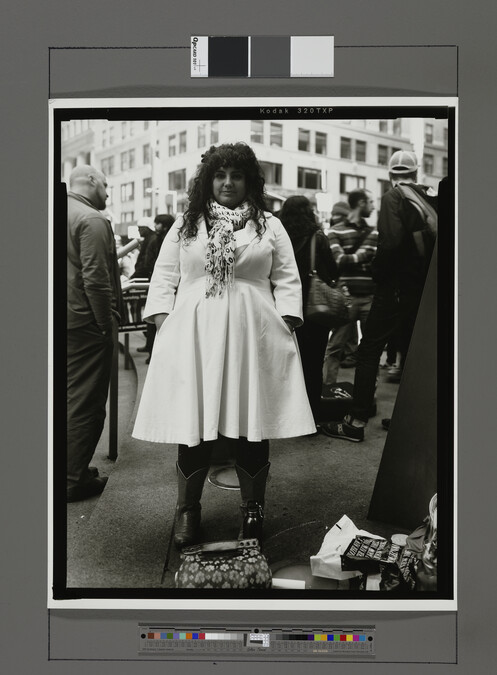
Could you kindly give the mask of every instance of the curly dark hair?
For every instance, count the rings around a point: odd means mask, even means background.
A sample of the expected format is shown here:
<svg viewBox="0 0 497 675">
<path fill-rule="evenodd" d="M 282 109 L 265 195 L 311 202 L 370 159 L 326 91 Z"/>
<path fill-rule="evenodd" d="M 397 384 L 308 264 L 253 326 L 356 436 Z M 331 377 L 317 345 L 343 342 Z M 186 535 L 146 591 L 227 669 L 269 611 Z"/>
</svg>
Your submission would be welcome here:
<svg viewBox="0 0 497 675">
<path fill-rule="evenodd" d="M 249 219 L 255 223 L 258 236 L 261 236 L 265 228 L 265 220 L 264 212 L 266 208 L 264 201 L 265 185 L 264 175 L 254 152 L 251 147 L 241 141 L 234 144 L 223 144 L 219 146 L 212 146 L 202 155 L 201 164 L 193 180 L 188 193 L 189 199 L 188 207 L 184 214 L 183 223 L 180 231 L 185 239 L 194 239 L 197 235 L 199 218 L 204 216 L 205 222 L 209 223 L 207 207 L 208 202 L 212 197 L 212 185 L 215 172 L 222 167 L 231 167 L 244 172 L 247 190 L 246 199 L 249 205 Z"/>
<path fill-rule="evenodd" d="M 313 233 L 320 229 L 316 221 L 315 215 L 312 209 L 310 201 L 305 196 L 299 195 L 288 197 L 283 204 L 278 216 L 289 235 L 291 239 L 297 238 L 304 235 Z"/>
</svg>

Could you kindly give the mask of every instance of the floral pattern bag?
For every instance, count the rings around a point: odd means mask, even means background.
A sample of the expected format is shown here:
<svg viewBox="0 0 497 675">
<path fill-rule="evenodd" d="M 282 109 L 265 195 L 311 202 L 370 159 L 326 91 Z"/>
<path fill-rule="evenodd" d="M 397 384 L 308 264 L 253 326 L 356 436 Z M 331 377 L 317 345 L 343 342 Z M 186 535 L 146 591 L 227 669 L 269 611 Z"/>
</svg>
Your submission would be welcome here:
<svg viewBox="0 0 497 675">
<path fill-rule="evenodd" d="M 267 560 L 260 550 L 258 539 L 242 539 L 226 541 L 206 543 L 184 548 L 181 555 L 182 561 L 175 578 L 177 588 L 251 589 L 267 589 L 271 587 L 272 575 Z"/>
</svg>

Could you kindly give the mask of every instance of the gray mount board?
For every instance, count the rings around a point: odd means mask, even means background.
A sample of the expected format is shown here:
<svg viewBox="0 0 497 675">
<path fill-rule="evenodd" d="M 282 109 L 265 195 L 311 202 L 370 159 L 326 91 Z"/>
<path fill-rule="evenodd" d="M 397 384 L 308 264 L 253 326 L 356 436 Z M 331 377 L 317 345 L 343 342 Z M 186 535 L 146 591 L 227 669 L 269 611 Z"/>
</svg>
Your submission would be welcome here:
<svg viewBox="0 0 497 675">
<path fill-rule="evenodd" d="M 458 665 L 444 665 L 444 672 L 489 672 L 494 655 L 489 637 L 495 626 L 495 579 L 474 555 L 484 541 L 488 559 L 495 558 L 495 542 L 484 539 L 495 521 L 494 492 L 495 461 L 493 424 L 495 401 L 495 313 L 485 308 L 487 294 L 495 282 L 492 274 L 495 239 L 492 219 L 488 215 L 488 197 L 493 187 L 495 87 L 495 10 L 489 2 L 420 2 L 404 5 L 383 0 L 368 4 L 351 1 L 344 3 L 256 1 L 239 6 L 234 13 L 227 2 L 124 3 L 110 0 L 106 3 L 69 4 L 58 0 L 42 3 L 28 0 L 21 5 L 10 0 L 3 5 L 1 70 L 4 95 L 2 114 L 4 256 L 3 261 L 5 329 L 2 334 L 4 394 L 2 398 L 4 458 L 2 476 L 3 519 L 1 664 L 3 672 L 72 673 L 162 673 L 167 666 L 130 660 L 49 662 L 49 641 L 55 637 L 53 622 L 50 636 L 46 605 L 46 425 L 47 243 L 46 239 L 47 187 L 47 114 L 49 46 L 178 45 L 178 37 L 201 31 L 206 34 L 335 34 L 336 45 L 373 45 L 377 48 L 394 44 L 457 45 L 460 110 L 460 208 L 459 467 L 459 606 L 456 644 L 453 616 L 441 615 L 444 633 L 452 639 Z M 100 642 L 122 651 L 125 630 L 110 628 L 108 613 L 67 612 L 56 619 L 62 623 L 66 654 L 82 652 L 77 632 L 101 629 Z M 372 664 L 343 665 L 339 672 L 404 673 L 433 673 L 441 671 L 439 664 Z M 232 672 L 233 664 L 202 664 L 174 663 L 174 673 Z M 219 84 L 203 83 L 197 91 L 186 78 L 176 85 L 189 95 L 220 95 Z M 333 81 L 301 84 L 307 93 L 332 95 Z M 288 673 L 329 671 L 329 666 L 285 664 Z M 112 86 L 139 87 L 145 73 L 131 69 L 125 81 Z M 409 70 L 400 69 L 391 88 L 409 90 Z M 82 74 L 72 70 L 66 79 L 75 80 L 71 90 L 80 95 L 86 87 L 79 82 Z M 302 95 L 302 89 L 277 82 L 279 95 Z M 258 81 L 236 83 L 246 94 L 260 94 Z M 411 630 L 413 616 L 397 615 L 394 620 Z M 239 673 L 253 672 L 253 664 L 236 664 Z M 268 662 L 257 666 L 264 674 L 275 670 Z M 120 615 L 119 621 L 137 623 L 139 618 Z M 429 643 L 441 642 L 438 628 Z M 354 73 L 345 85 L 353 92 Z M 343 55 L 337 48 L 336 72 Z M 360 95 L 371 84 L 362 80 Z M 355 74 L 368 66 L 360 61 Z M 381 616 L 373 617 L 378 628 Z"/>
</svg>

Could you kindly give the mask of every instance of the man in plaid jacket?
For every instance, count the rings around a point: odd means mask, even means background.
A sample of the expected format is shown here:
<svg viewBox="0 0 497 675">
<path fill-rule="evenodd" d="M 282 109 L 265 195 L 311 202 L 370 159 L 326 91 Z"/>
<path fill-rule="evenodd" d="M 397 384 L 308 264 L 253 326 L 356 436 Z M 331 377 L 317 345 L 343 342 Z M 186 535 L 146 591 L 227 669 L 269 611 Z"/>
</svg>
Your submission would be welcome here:
<svg viewBox="0 0 497 675">
<path fill-rule="evenodd" d="M 325 356 L 323 371 L 323 381 L 326 387 L 332 386 L 336 383 L 339 369 L 347 344 L 358 320 L 361 322 L 361 330 L 363 330 L 371 305 L 375 288 L 371 273 L 371 262 L 376 254 L 378 231 L 364 220 L 374 211 L 374 203 L 370 192 L 364 189 L 355 189 L 348 194 L 350 212 L 343 222 L 333 225 L 328 235 L 332 253 L 339 269 L 340 281 L 346 285 L 351 297 L 351 323 L 334 330 L 329 340 Z"/>
</svg>

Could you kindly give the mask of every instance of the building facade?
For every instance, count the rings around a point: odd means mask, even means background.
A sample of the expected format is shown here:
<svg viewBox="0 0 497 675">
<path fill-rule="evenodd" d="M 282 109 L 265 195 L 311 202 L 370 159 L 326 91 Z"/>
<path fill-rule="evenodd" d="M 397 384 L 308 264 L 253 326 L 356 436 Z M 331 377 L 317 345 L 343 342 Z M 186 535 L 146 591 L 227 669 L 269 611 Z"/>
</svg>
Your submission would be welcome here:
<svg viewBox="0 0 497 675">
<path fill-rule="evenodd" d="M 352 189 L 363 187 L 371 191 L 378 205 L 384 192 L 390 187 L 388 176 L 388 160 L 395 150 L 415 150 L 420 161 L 419 180 L 435 188 L 448 169 L 448 143 L 447 120 L 402 118 L 385 120 L 260 120 L 144 121 L 73 120 L 62 124 L 62 177 L 66 181 L 73 166 L 84 163 L 93 164 L 106 174 L 109 187 L 108 214 L 117 233 L 123 234 L 143 216 L 154 216 L 158 213 L 181 213 L 186 209 L 188 187 L 200 163 L 202 154 L 212 145 L 240 141 L 248 143 L 254 150 L 264 170 L 269 210 L 278 210 L 288 196 L 299 194 L 307 196 L 315 206 L 323 221 L 328 220 L 333 202 L 344 200 Z"/>
</svg>

